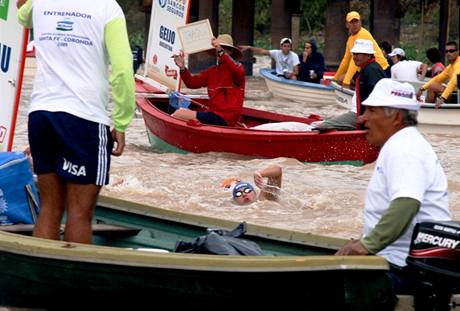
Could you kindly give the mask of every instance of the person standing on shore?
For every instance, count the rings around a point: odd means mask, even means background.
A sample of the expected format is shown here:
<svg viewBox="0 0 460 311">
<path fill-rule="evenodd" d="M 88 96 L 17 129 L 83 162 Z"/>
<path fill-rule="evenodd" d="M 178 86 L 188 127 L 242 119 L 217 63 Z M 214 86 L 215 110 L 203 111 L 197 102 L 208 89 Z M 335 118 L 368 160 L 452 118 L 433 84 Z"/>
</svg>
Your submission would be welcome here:
<svg viewBox="0 0 460 311">
<path fill-rule="evenodd" d="M 390 67 L 380 48 L 369 31 L 362 27 L 359 13 L 355 11 L 350 11 L 346 17 L 346 27 L 350 34 L 346 44 L 345 53 L 333 79 L 345 86 L 350 86 L 352 79 L 359 68 L 352 60 L 352 54 L 351 50 L 354 46 L 357 39 L 363 39 L 372 41 L 375 52 L 375 59 L 376 61 L 386 73 L 387 77 L 391 77 Z"/>
<path fill-rule="evenodd" d="M 92 243 L 92 217 L 101 187 L 109 183 L 110 155 L 121 156 L 125 146 L 125 131 L 134 115 L 135 101 L 132 56 L 128 38 L 124 14 L 115 0 L 70 0 L 66 1 L 44 0 L 18 0 L 18 22 L 29 28 L 33 27 L 36 47 L 37 71 L 30 102 L 28 126 L 29 143 L 41 198 L 41 210 L 33 232 L 34 237 L 60 239 L 59 229 L 65 211 L 66 223 L 64 240 L 71 242 Z M 106 109 L 109 99 L 109 80 L 112 86 L 112 94 L 115 104 L 112 113 L 114 128 L 110 133 L 110 119 Z M 109 78 L 109 62 L 112 70 Z"/>
</svg>

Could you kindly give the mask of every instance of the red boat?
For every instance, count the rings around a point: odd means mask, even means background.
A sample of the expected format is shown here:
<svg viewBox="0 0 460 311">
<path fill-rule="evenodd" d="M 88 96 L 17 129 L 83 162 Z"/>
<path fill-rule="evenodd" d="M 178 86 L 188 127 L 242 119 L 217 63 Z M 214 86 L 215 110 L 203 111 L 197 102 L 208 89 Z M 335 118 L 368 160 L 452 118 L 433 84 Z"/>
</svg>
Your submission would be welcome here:
<svg viewBox="0 0 460 311">
<path fill-rule="evenodd" d="M 309 124 L 319 119 L 312 116 L 305 118 L 280 114 L 248 108 L 243 108 L 243 112 L 238 126 L 232 127 L 205 125 L 198 122 L 183 121 L 170 116 L 171 110 L 168 98 L 165 94 L 151 94 L 142 96 L 138 95 L 136 101 L 139 108 L 142 112 L 149 136 L 150 143 L 156 150 L 161 149 L 165 151 L 204 153 L 205 152 L 227 152 L 268 158 L 283 157 L 295 158 L 304 162 L 335 162 L 355 164 L 371 163 L 377 158 L 378 150 L 367 142 L 364 131 L 334 131 L 323 133 L 299 131 L 271 131 L 250 129 L 251 127 L 267 123 L 292 121 Z M 203 110 L 206 105 L 207 99 L 194 99 L 189 108 L 198 111 Z M 148 87 L 143 89 L 138 86 L 137 91 L 151 92 Z"/>
</svg>

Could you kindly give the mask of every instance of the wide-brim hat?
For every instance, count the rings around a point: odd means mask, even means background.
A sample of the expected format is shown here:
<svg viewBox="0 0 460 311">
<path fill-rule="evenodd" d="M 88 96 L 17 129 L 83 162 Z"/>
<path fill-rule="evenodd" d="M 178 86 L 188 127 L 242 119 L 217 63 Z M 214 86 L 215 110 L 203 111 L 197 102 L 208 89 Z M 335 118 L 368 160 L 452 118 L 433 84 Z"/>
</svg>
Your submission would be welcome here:
<svg viewBox="0 0 460 311">
<path fill-rule="evenodd" d="M 386 107 L 409 110 L 414 110 L 416 111 L 420 109 L 421 105 L 417 102 L 414 87 L 410 84 L 406 82 L 402 83 L 388 78 L 385 78 L 378 81 L 373 90 L 366 100 L 361 104 L 367 106 L 382 107 Z"/>
<path fill-rule="evenodd" d="M 233 51 L 232 57 L 235 59 L 239 59 L 243 56 L 242 53 L 242 52 L 238 47 L 234 46 L 233 40 L 230 34 L 222 34 L 217 37 L 217 40 L 222 47 L 224 47 L 231 48 Z M 213 52 L 213 50 L 208 50 L 211 52 Z"/>
</svg>

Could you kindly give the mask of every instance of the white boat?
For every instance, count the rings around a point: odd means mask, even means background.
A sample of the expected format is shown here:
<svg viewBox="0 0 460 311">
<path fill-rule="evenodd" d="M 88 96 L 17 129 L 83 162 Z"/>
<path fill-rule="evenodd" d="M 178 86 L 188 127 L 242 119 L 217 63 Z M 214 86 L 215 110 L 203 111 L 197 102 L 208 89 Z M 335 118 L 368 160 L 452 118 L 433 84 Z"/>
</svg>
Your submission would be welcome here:
<svg viewBox="0 0 460 311">
<path fill-rule="evenodd" d="M 270 92 L 275 96 L 283 98 L 302 103 L 315 104 L 323 104 L 334 103 L 335 97 L 333 88 L 329 85 L 312 83 L 287 79 L 276 76 L 270 68 L 263 68 L 259 70 L 262 77 L 263 77 Z"/>
<path fill-rule="evenodd" d="M 456 103 L 444 103 L 441 108 L 435 109 L 435 103 L 424 103 L 419 111 L 418 120 L 419 124 L 425 126 L 460 126 L 460 104 Z M 336 103 L 350 110 L 352 104 L 351 101 L 354 91 L 348 88 L 343 87 L 333 80 L 330 84 L 334 90 Z M 417 91 L 424 82 L 409 82 Z M 408 81 L 399 81 L 403 83 Z"/>
</svg>

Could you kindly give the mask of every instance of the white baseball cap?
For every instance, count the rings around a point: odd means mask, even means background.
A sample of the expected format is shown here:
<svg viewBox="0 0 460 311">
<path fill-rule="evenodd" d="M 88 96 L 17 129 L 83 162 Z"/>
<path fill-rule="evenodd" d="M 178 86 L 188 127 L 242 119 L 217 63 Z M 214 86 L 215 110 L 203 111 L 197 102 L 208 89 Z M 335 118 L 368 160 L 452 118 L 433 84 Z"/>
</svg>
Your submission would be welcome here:
<svg viewBox="0 0 460 311">
<path fill-rule="evenodd" d="M 405 53 L 403 49 L 399 48 L 395 48 L 395 50 L 394 48 L 390 54 L 387 55 L 391 57 L 394 56 L 399 55 L 405 57 Z"/>
<path fill-rule="evenodd" d="M 362 104 L 366 106 L 385 107 L 410 110 L 419 110 L 421 106 L 416 99 L 414 87 L 410 84 L 406 82 L 402 83 L 388 78 L 385 78 L 378 81 L 373 90 L 369 96 Z"/>
<path fill-rule="evenodd" d="M 292 40 L 290 38 L 284 37 L 286 38 L 282 38 L 280 41 L 280 45 L 285 44 L 283 43 L 288 43 L 292 45 Z"/>
<path fill-rule="evenodd" d="M 371 40 L 361 39 L 357 39 L 354 43 L 354 45 L 352 49 L 351 48 L 351 53 L 355 53 L 372 54 L 372 56 L 375 52 L 373 45 L 373 43 Z"/>
</svg>

